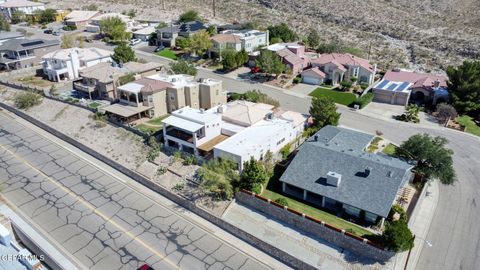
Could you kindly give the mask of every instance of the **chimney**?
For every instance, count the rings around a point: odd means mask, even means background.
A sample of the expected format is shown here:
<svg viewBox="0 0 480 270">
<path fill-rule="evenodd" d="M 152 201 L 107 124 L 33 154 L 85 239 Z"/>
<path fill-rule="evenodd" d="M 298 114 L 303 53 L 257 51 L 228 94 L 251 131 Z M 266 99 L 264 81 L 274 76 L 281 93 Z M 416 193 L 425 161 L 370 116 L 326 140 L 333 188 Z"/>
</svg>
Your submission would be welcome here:
<svg viewBox="0 0 480 270">
<path fill-rule="evenodd" d="M 327 174 L 327 184 L 337 187 L 340 185 L 341 179 L 341 174 L 339 174 L 335 172 L 329 171 Z"/>
<path fill-rule="evenodd" d="M 217 113 L 223 114 L 224 110 L 223 106 L 219 106 L 217 109 Z"/>
<path fill-rule="evenodd" d="M 393 171 L 388 171 L 387 175 L 389 178 L 393 177 Z"/>
<path fill-rule="evenodd" d="M 433 84 L 434 88 L 439 88 L 440 84 L 440 80 L 436 79 L 434 82 L 434 86 Z"/>
</svg>

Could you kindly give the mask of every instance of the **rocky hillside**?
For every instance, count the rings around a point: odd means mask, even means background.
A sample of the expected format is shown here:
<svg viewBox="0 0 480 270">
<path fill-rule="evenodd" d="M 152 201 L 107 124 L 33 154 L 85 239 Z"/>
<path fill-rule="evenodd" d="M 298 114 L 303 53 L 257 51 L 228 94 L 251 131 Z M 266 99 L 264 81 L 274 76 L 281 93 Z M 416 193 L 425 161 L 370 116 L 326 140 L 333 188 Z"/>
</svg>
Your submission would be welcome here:
<svg viewBox="0 0 480 270">
<path fill-rule="evenodd" d="M 197 9 L 206 18 L 215 22 L 256 21 L 263 27 L 273 23 L 285 22 L 294 27 L 300 35 L 312 27 L 318 29 L 324 41 L 340 40 L 348 45 L 361 48 L 365 54 L 384 68 L 403 67 L 419 70 L 440 70 L 449 65 L 455 65 L 466 59 L 480 58 L 480 0 L 364 0 L 360 1 L 338 0 L 216 0 L 216 15 L 213 19 L 212 0 L 102 0 L 94 2 L 104 11 L 121 11 L 135 8 L 139 18 L 168 20 L 176 18 L 181 11 L 188 9 Z M 86 5 L 89 1 L 64 0 L 60 3 L 66 7 L 79 7 L 78 5 Z M 162 1 L 165 1 L 165 10 L 163 10 Z"/>
</svg>

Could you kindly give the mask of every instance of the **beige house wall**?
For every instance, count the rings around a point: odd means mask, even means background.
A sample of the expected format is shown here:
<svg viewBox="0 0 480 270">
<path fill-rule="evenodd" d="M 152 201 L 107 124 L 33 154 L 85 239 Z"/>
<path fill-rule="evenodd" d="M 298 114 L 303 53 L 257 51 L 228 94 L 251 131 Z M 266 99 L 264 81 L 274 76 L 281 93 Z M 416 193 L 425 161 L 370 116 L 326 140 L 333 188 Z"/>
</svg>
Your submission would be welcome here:
<svg viewBox="0 0 480 270">
<path fill-rule="evenodd" d="M 179 88 L 167 88 L 167 99 L 168 112 L 171 112 L 186 106 L 185 99 L 185 91 L 183 87 Z"/>
<path fill-rule="evenodd" d="M 207 109 L 218 105 L 225 104 L 226 102 L 226 95 L 223 93 L 222 84 L 220 83 L 216 84 L 200 84 L 200 107 L 203 108 Z"/>
<path fill-rule="evenodd" d="M 199 109 L 200 107 L 199 87 L 198 85 L 192 85 L 190 86 L 186 86 L 185 89 L 185 99 L 186 105 L 190 106 L 192 108 Z"/>
<path fill-rule="evenodd" d="M 166 91 L 160 91 L 158 92 L 153 94 L 152 96 L 153 100 L 154 112 L 154 117 L 159 117 L 167 114 L 168 112 L 167 105 L 166 101 L 167 93 Z"/>
</svg>

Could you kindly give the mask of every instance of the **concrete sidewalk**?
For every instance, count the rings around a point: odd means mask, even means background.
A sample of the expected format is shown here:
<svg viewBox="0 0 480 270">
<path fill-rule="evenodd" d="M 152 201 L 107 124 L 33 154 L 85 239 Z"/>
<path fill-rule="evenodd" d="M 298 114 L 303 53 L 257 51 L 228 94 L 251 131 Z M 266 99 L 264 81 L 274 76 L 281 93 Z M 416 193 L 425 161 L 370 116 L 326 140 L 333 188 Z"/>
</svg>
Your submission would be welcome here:
<svg viewBox="0 0 480 270">
<path fill-rule="evenodd" d="M 428 234 L 435 212 L 439 197 L 439 189 L 437 180 L 426 183 L 425 190 L 421 195 L 424 198 L 419 198 L 420 202 L 410 219 L 408 224 L 410 229 L 415 236 L 414 247 L 411 251 L 406 270 L 415 270 L 420 255 L 423 248 L 428 248 L 436 243 L 430 243 L 426 237 Z M 405 264 L 407 263 L 408 251 L 407 252 L 399 253 L 395 258 L 395 263 L 394 270 L 401 270 L 405 269 Z"/>
</svg>

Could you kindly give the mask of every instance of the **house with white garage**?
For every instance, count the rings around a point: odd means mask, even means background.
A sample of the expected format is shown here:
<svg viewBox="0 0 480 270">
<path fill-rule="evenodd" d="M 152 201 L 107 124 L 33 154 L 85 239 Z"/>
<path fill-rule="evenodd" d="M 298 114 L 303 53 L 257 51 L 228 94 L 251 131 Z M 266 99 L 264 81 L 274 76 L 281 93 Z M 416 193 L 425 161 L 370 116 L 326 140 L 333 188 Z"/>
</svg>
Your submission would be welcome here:
<svg viewBox="0 0 480 270">
<path fill-rule="evenodd" d="M 429 74 L 406 71 L 398 69 L 387 71 L 383 78 L 371 89 L 374 94 L 374 101 L 405 106 L 411 101 L 419 103 L 422 103 L 430 101 L 434 104 L 448 101 L 449 97 L 447 81 L 446 77 L 441 75 Z"/>
<path fill-rule="evenodd" d="M 412 180 L 412 171 L 413 165 L 399 159 L 381 154 L 370 153 L 365 151 L 375 136 L 352 130 L 327 125 L 315 134 L 300 146 L 296 155 L 280 178 L 283 192 L 321 208 L 329 210 L 344 216 L 362 219 L 370 224 L 383 224 L 397 198 L 397 193 Z"/>
<path fill-rule="evenodd" d="M 96 11 L 75 10 L 73 10 L 73 11 L 66 15 L 64 19 L 64 24 L 70 26 L 83 26 L 87 25 L 90 21 L 91 19 L 100 14 L 100 12 Z"/>
<path fill-rule="evenodd" d="M 22 12 L 27 15 L 31 15 L 35 14 L 35 12 L 43 10 L 45 10 L 45 4 L 41 2 L 36 1 L 20 0 L 8 0 L 4 1 L 0 1 L 0 10 L 3 14 L 3 15 L 7 20 L 11 20 L 12 16 L 13 13 L 18 12 L 16 11 Z"/>
<path fill-rule="evenodd" d="M 307 118 L 302 114 L 291 111 L 273 110 L 273 106 L 266 104 L 243 101 L 234 101 L 223 105 L 215 107 L 208 110 L 196 109 L 186 107 L 176 111 L 169 117 L 163 120 L 165 145 L 205 158 L 216 157 L 228 158 L 236 161 L 241 171 L 244 162 L 253 157 L 259 161 L 267 152 L 278 153 L 282 147 L 291 142 L 301 135 L 306 123 Z"/>
<path fill-rule="evenodd" d="M 130 32 L 134 31 L 134 30 L 136 26 L 137 25 L 135 21 L 128 16 L 120 13 L 104 13 L 96 16 L 90 19 L 89 24 L 86 25 L 86 30 L 89 32 L 96 33 L 100 32 L 100 24 L 102 20 L 115 17 L 120 19 L 121 21 L 125 23 L 127 31 Z"/>
<path fill-rule="evenodd" d="M 301 72 L 301 74 L 302 82 L 306 84 L 316 85 L 320 85 L 324 83 L 327 76 L 323 71 L 321 71 L 319 67 L 311 67 L 313 68 L 306 69 Z"/>
<path fill-rule="evenodd" d="M 329 54 L 322 54 L 315 58 L 311 58 L 310 63 L 312 68 L 318 67 L 326 76 L 324 79 L 326 83 L 330 83 L 333 85 L 337 85 L 344 81 L 354 81 L 361 84 L 373 84 L 376 72 L 376 65 L 372 65 L 368 60 L 347 53 L 343 54 L 337 53 L 333 53 Z"/>
<path fill-rule="evenodd" d="M 103 62 L 112 62 L 111 55 L 113 52 L 97 48 L 92 47 L 90 48 L 73 48 L 57 50 L 44 55 L 42 58 L 43 62 L 43 71 L 46 76 L 48 76 L 49 80 L 55 81 L 66 80 L 72 80 L 80 78 L 79 71 L 84 68 L 90 67 Z"/>
</svg>

